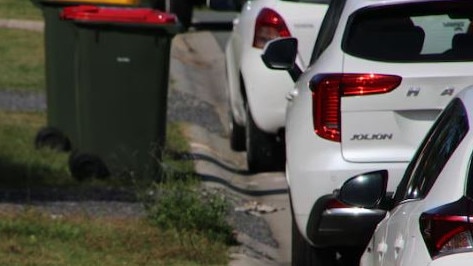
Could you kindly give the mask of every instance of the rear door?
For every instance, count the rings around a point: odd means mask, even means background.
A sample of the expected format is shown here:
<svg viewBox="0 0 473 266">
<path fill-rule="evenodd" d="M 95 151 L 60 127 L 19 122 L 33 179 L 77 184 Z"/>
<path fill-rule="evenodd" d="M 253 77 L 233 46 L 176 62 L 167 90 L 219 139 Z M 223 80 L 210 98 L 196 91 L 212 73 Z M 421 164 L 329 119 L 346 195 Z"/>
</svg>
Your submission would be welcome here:
<svg viewBox="0 0 473 266">
<path fill-rule="evenodd" d="M 345 96 L 341 98 L 341 116 L 342 150 L 345 159 L 354 162 L 397 162 L 410 160 L 415 150 L 439 113 L 452 98 L 463 88 L 473 83 L 473 36 L 469 33 L 470 17 L 473 12 L 473 1 L 437 1 L 436 2 L 402 3 L 370 7 L 366 7 L 354 13 L 348 18 L 347 27 L 344 33 L 342 45 L 344 54 L 343 73 L 374 74 L 393 75 L 401 78 L 400 84 L 391 91 L 365 94 L 362 88 L 357 95 Z"/>
<path fill-rule="evenodd" d="M 432 128 L 409 165 L 403 178 L 396 192 L 395 200 L 398 204 L 390 216 L 386 233 L 386 253 L 383 259 L 383 265 L 402 265 L 408 262 L 414 265 L 427 265 L 431 259 L 425 247 L 425 243 L 420 232 L 419 216 L 425 211 L 426 206 L 432 205 L 437 206 L 436 202 L 426 198 L 447 164 L 450 158 L 467 134 L 469 129 L 467 117 L 462 104 L 459 100 L 455 98 Z M 449 181 L 461 183 L 463 178 L 459 175 L 452 177 L 448 176 Z M 443 186 L 445 192 L 455 197 L 450 187 Z"/>
</svg>

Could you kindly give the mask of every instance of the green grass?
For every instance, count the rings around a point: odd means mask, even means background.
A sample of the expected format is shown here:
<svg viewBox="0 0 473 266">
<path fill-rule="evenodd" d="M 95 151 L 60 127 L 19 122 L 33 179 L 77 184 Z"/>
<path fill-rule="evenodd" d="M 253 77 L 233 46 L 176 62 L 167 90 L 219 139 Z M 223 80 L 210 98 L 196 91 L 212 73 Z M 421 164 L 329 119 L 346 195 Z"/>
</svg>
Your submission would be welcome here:
<svg viewBox="0 0 473 266">
<path fill-rule="evenodd" d="M 145 205 L 150 221 L 161 228 L 167 230 L 172 229 L 182 235 L 182 232 L 197 232 L 205 234 L 210 239 L 230 244 L 234 243 L 232 229 L 226 221 L 227 214 L 230 207 L 226 198 L 218 191 L 199 188 L 197 179 L 193 179 L 190 175 L 184 176 L 171 173 L 164 182 L 152 187 L 154 193 L 147 197 L 145 201 Z"/>
<path fill-rule="evenodd" d="M 0 265 L 192 265 L 228 265 L 228 242 L 233 240 L 230 228 L 224 219 L 228 208 L 226 200 L 218 193 L 200 190 L 200 182 L 194 178 L 192 161 L 177 159 L 172 155 L 188 151 L 188 144 L 182 133 L 182 125 L 169 123 L 163 163 L 167 182 L 158 184 L 146 180 L 120 179 L 90 180 L 80 182 L 71 177 L 67 166 L 68 154 L 60 153 L 46 149 L 35 150 L 33 140 L 38 130 L 46 124 L 45 112 L 12 112 L 0 111 L 0 186 L 4 189 L 13 188 L 27 191 L 39 187 L 51 187 L 60 189 L 64 187 L 127 187 L 133 189 L 146 206 L 147 216 L 141 219 L 118 219 L 92 218 L 80 213 L 72 216 L 58 218 L 39 212 L 32 207 L 19 212 L 0 211 Z M 45 88 L 44 51 L 43 33 L 10 29 L 0 29 L 0 90 L 43 92 Z M 29 19 L 42 20 L 40 11 L 27 0 L 0 0 L 0 18 Z"/>
<path fill-rule="evenodd" d="M 67 154 L 59 153 L 47 149 L 35 150 L 33 142 L 37 130 L 45 124 L 45 113 L 32 113 L 10 112 L 1 111 L 0 116 L 0 155 L 0 167 L 2 174 L 0 181 L 2 187 L 21 187 L 62 185 L 71 184 L 75 182 L 71 177 L 67 168 Z"/>
<path fill-rule="evenodd" d="M 41 10 L 34 6 L 32 1 L 28 0 L 0 0 L 0 18 L 5 19 L 17 19 L 38 20 L 42 20 Z"/>
<path fill-rule="evenodd" d="M 227 247 L 221 243 L 209 240 L 206 236 L 197 234 L 187 234 L 187 242 L 181 242 L 182 238 L 172 231 L 158 230 L 146 220 L 134 219 L 122 220 L 118 219 L 92 218 L 83 216 L 69 217 L 54 217 L 42 214 L 32 210 L 26 210 L 15 215 L 5 214 L 0 216 L 0 234 L 3 238 L 0 242 L 0 265 L 184 265 L 227 265 Z"/>
<path fill-rule="evenodd" d="M 0 89 L 5 90 L 33 91 L 37 92 L 45 90 L 45 73 L 43 33 L 23 30 L 11 29 L 0 29 Z"/>
<path fill-rule="evenodd" d="M 71 175 L 68 169 L 68 153 L 59 153 L 49 149 L 35 149 L 33 142 L 38 130 L 46 124 L 46 114 L 43 112 L 18 112 L 0 111 L 0 146 L 0 167 L 1 171 L 0 186 L 5 187 L 12 187 L 63 186 L 111 185 L 116 186 L 127 186 L 132 183 L 127 176 L 123 176 L 122 179 L 112 178 L 102 180 L 87 180 L 87 182 L 78 182 Z M 181 172 L 189 173 L 193 171 L 193 162 L 188 160 L 177 160 L 168 154 L 182 153 L 188 150 L 187 141 L 181 132 L 181 124 L 169 123 L 167 127 L 167 135 L 165 152 L 163 158 L 164 167 L 170 171 L 177 169 Z"/>
<path fill-rule="evenodd" d="M 0 184 L 1 188 L 33 189 L 37 187 L 64 187 L 131 186 L 147 208 L 147 216 L 140 219 L 130 219 L 92 218 L 80 213 L 66 217 L 55 217 L 39 212 L 32 207 L 20 212 L 0 211 L 0 265 L 228 265 L 228 245 L 232 243 L 231 230 L 225 220 L 228 205 L 221 194 L 199 189 L 199 181 L 193 178 L 193 163 L 189 161 L 174 161 L 172 156 L 165 156 L 166 182 L 157 184 L 146 182 L 133 182 L 109 179 L 79 182 L 72 178 L 67 168 L 67 154 L 58 153 L 48 149 L 36 150 L 33 146 L 33 139 L 38 129 L 46 123 L 45 113 L 29 112 L 10 112 L 0 111 L 0 169 L 1 175 Z M 181 125 L 170 123 L 168 127 L 166 150 L 172 153 L 186 152 L 189 146 L 181 131 Z"/>
</svg>

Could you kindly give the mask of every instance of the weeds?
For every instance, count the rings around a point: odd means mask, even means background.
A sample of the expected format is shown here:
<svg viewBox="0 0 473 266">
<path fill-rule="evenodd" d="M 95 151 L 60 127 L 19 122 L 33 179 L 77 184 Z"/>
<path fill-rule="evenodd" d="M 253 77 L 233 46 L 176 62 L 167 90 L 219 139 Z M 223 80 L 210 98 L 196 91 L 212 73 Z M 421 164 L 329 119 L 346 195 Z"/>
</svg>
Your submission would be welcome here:
<svg viewBox="0 0 473 266">
<path fill-rule="evenodd" d="M 199 177 L 194 174 L 193 167 L 193 162 L 189 160 L 174 159 L 174 154 L 187 154 L 189 150 L 187 141 L 182 141 L 182 128 L 180 124 L 170 124 L 168 127 L 166 147 L 163 156 L 164 160 L 161 166 L 162 171 L 161 182 L 153 184 L 144 195 L 143 201 L 149 217 L 152 223 L 164 229 L 170 229 L 179 232 L 191 232 L 204 234 L 212 240 L 221 241 L 228 244 L 234 244 L 234 238 L 231 227 L 228 223 L 226 219 L 228 215 L 230 205 L 224 194 L 216 190 L 206 189 L 201 185 Z"/>
<path fill-rule="evenodd" d="M 192 232 L 204 234 L 212 240 L 219 241 L 229 244 L 233 243 L 232 229 L 229 225 L 226 220 L 229 208 L 229 204 L 223 194 L 215 191 L 203 189 L 199 186 L 195 176 L 190 174 L 186 176 L 172 174 L 166 177 L 164 182 L 155 184 L 152 190 L 147 193 L 147 198 L 144 200 L 149 219 L 154 224 L 166 230 L 175 230 L 180 235 L 186 235 L 181 232 Z"/>
</svg>

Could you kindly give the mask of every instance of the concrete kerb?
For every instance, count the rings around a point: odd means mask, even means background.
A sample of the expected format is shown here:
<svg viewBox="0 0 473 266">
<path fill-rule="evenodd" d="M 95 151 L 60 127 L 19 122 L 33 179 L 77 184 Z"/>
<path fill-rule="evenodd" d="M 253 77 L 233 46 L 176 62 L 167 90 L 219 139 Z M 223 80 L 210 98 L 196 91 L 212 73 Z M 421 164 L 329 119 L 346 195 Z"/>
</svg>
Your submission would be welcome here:
<svg viewBox="0 0 473 266">
<path fill-rule="evenodd" d="M 44 31 L 44 22 L 42 21 L 28 20 L 8 19 L 0 19 L 0 27 L 3 28 L 19 29 L 35 31 L 41 32 Z"/>
</svg>

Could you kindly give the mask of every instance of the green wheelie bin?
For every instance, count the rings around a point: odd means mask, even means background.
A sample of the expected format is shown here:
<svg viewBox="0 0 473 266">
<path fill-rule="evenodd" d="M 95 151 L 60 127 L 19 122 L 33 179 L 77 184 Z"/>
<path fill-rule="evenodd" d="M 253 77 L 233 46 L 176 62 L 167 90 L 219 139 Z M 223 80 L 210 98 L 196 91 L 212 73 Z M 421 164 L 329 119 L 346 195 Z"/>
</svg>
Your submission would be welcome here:
<svg viewBox="0 0 473 266">
<path fill-rule="evenodd" d="M 73 1 L 67 0 L 32 0 L 33 4 L 37 7 L 41 9 L 45 24 L 44 33 L 46 89 L 47 109 L 47 125 L 38 132 L 35 139 L 35 146 L 38 148 L 46 146 L 57 150 L 66 151 L 70 150 L 77 140 L 77 126 L 75 118 L 76 104 L 74 87 L 75 81 L 74 58 L 74 47 L 75 43 L 74 26 L 70 21 L 64 21 L 60 19 L 60 13 L 64 7 L 72 6 L 81 3 L 89 3 L 105 5 L 126 6 L 138 5 L 138 0 L 77 0 Z"/>
<path fill-rule="evenodd" d="M 110 174 L 114 176 L 126 175 L 157 178 L 160 170 L 160 164 L 166 133 L 167 96 L 169 76 L 169 67 L 171 40 L 182 28 L 175 15 L 148 8 L 112 8 L 92 6 L 79 6 L 64 9 L 63 18 L 74 22 L 76 29 L 76 78 L 77 82 L 75 87 L 78 129 L 78 143 L 70 157 L 69 164 L 72 175 L 79 179 L 94 176 L 98 177 Z"/>
</svg>

